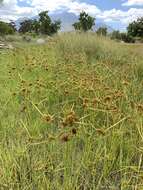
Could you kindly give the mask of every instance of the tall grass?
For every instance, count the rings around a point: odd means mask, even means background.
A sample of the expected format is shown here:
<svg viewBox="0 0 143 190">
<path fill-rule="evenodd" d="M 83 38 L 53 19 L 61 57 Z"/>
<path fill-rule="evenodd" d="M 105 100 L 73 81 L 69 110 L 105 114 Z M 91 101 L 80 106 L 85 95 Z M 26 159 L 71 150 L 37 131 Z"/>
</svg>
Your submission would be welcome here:
<svg viewBox="0 0 143 190">
<path fill-rule="evenodd" d="M 113 42 L 105 38 L 99 38 L 92 34 L 66 34 L 54 38 L 51 42 L 44 46 L 30 46 L 18 48 L 0 56 L 0 143 L 0 189 L 40 190 L 74 190 L 110 190 L 108 189 L 117 190 L 129 190 L 133 189 L 140 190 L 143 188 L 142 177 L 143 179 L 142 161 L 143 151 L 142 146 L 143 134 L 142 125 L 143 121 L 142 68 L 142 55 L 136 53 L 136 47 L 129 46 Z"/>
</svg>

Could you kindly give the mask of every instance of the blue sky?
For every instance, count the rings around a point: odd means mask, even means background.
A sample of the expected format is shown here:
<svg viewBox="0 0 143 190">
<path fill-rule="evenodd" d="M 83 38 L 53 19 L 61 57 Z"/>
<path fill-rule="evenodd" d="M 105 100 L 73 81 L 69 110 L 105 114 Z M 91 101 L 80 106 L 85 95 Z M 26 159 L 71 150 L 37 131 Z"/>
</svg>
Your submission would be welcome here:
<svg viewBox="0 0 143 190">
<path fill-rule="evenodd" d="M 78 15 L 80 11 L 84 10 L 94 17 L 96 17 L 97 21 L 103 22 L 111 26 L 116 29 L 125 30 L 128 24 L 139 17 L 143 16 L 143 0 L 3 0 L 2 6 L 1 4 L 0 6 L 0 19 L 5 21 L 12 20 L 16 20 L 19 18 L 26 17 L 32 17 L 36 15 L 41 11 L 45 10 L 49 10 L 51 15 L 58 11 L 67 12 L 74 13 L 72 14 Z"/>
</svg>

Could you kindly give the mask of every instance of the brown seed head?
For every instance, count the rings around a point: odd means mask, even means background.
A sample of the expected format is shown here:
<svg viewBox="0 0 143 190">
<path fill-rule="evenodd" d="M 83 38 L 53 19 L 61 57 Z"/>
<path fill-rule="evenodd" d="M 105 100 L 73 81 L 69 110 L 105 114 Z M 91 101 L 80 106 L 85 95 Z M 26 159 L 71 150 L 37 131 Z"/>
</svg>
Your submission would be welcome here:
<svg viewBox="0 0 143 190">
<path fill-rule="evenodd" d="M 126 80 L 125 79 L 122 83 L 123 85 L 128 86 L 129 84 L 130 83 Z"/>
<path fill-rule="evenodd" d="M 138 104 L 137 107 L 138 111 L 143 112 L 143 105 L 142 104 Z"/>
<path fill-rule="evenodd" d="M 70 139 L 70 134 L 65 134 L 67 133 L 63 134 L 62 134 L 60 138 L 61 141 L 64 142 L 68 142 Z"/>
<path fill-rule="evenodd" d="M 73 135 L 76 135 L 77 133 L 77 129 L 76 128 L 72 128 L 71 132 L 72 132 Z"/>
<path fill-rule="evenodd" d="M 104 136 L 105 135 L 105 131 L 102 129 L 96 129 L 96 132 L 99 134 Z"/>
<path fill-rule="evenodd" d="M 52 116 L 49 114 L 44 114 L 43 119 L 45 121 L 48 123 L 51 123 L 53 120 L 53 116 Z"/>
<path fill-rule="evenodd" d="M 63 126 L 64 127 L 68 125 L 72 125 L 78 120 L 76 115 L 74 111 L 71 111 L 63 120 L 62 124 Z"/>
<path fill-rule="evenodd" d="M 112 99 L 112 97 L 110 96 L 108 96 L 104 98 L 104 102 L 109 103 Z"/>
</svg>

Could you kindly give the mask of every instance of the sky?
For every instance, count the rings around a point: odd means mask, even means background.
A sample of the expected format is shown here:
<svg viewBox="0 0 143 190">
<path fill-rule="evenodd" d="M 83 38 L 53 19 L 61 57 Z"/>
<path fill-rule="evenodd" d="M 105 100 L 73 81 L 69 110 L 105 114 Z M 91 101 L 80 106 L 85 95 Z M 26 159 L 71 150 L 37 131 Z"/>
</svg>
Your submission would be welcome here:
<svg viewBox="0 0 143 190">
<path fill-rule="evenodd" d="M 129 23 L 138 18 L 142 16 L 143 16 L 143 0 L 3 0 L 3 2 L 0 6 L 0 19 L 5 21 L 14 20 L 25 17 L 28 18 L 32 17 L 36 15 L 41 11 L 45 10 L 49 10 L 49 13 L 52 14 L 59 11 L 65 12 L 69 12 L 74 14 L 78 16 L 81 11 L 85 11 L 88 13 L 92 16 L 96 17 L 97 20 L 100 20 L 100 22 L 103 22 L 115 29 L 124 30 L 125 30 Z"/>
</svg>

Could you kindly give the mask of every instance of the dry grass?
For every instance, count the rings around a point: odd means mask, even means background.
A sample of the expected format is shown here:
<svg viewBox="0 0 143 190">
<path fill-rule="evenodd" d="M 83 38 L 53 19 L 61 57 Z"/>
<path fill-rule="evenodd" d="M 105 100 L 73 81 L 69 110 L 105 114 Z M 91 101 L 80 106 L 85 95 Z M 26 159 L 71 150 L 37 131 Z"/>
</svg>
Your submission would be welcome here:
<svg viewBox="0 0 143 190">
<path fill-rule="evenodd" d="M 141 190 L 143 187 L 143 176 L 142 159 L 143 151 L 142 147 L 143 133 L 142 127 L 143 123 L 143 97 L 142 93 L 143 83 L 143 71 L 141 55 L 136 54 L 136 46 L 133 47 L 115 43 L 107 39 L 99 38 L 91 34 L 66 34 L 68 35 L 56 37 L 48 44 L 44 46 L 32 46 L 20 48 L 2 55 L 0 58 L 0 119 L 0 189 L 43 190 L 75 190 L 107 190 L 111 189 L 114 190 L 132 190 L 130 189 Z"/>
</svg>

